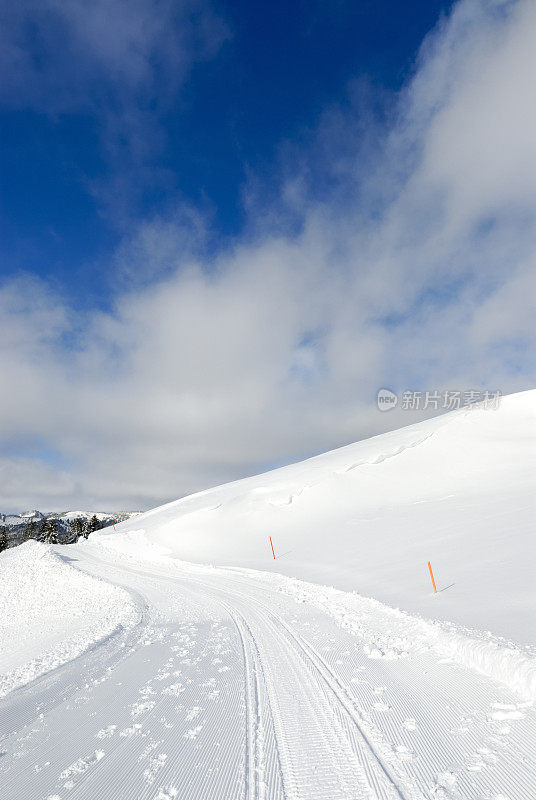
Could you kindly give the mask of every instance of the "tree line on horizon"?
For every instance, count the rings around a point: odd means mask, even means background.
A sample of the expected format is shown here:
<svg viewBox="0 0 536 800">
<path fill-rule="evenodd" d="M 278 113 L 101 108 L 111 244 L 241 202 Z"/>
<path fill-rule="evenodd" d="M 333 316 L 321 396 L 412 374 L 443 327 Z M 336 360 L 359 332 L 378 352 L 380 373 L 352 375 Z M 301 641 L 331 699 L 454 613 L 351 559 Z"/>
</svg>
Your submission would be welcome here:
<svg viewBox="0 0 536 800">
<path fill-rule="evenodd" d="M 61 529 L 56 518 L 52 517 L 42 519 L 38 525 L 33 518 L 29 520 L 22 533 L 22 543 L 31 539 L 50 544 L 74 544 L 81 538 L 87 539 L 91 533 L 102 528 L 103 526 L 95 514 L 90 519 L 77 517 L 70 522 L 69 531 L 65 534 Z M 8 535 L 6 525 L 0 529 L 0 552 L 8 548 Z"/>
</svg>

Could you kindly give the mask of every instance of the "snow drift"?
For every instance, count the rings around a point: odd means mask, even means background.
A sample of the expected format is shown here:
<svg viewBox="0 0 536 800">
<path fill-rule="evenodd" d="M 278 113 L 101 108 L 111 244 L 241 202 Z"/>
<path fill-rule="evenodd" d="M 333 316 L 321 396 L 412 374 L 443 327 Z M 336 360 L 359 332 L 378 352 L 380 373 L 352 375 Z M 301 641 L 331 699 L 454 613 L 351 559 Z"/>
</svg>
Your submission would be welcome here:
<svg viewBox="0 0 536 800">
<path fill-rule="evenodd" d="M 129 593 L 118 587 L 90 576 L 72 567 L 47 545 L 31 540 L 24 544 L 0 554 L 0 642 L 0 697 L 79 655 L 93 644 L 114 632 L 120 625 L 127 626 L 134 624 L 140 616 Z"/>
</svg>

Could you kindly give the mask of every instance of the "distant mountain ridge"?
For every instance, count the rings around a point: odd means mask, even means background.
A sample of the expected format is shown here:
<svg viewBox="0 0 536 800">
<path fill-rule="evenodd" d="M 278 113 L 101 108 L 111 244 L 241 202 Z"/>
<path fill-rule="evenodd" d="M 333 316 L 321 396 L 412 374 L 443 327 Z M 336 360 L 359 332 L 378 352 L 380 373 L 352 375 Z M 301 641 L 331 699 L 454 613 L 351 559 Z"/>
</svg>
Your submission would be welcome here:
<svg viewBox="0 0 536 800">
<path fill-rule="evenodd" d="M 128 520 L 142 512 L 136 511 L 112 512 L 73 510 L 54 512 L 44 512 L 35 509 L 17 514 L 5 514 L 0 511 L 0 528 L 6 527 L 10 547 L 20 543 L 27 525 L 32 519 L 37 527 L 45 520 L 55 520 L 60 538 L 64 536 L 70 532 L 72 521 L 76 519 L 88 521 L 95 516 L 103 528 Z"/>
</svg>

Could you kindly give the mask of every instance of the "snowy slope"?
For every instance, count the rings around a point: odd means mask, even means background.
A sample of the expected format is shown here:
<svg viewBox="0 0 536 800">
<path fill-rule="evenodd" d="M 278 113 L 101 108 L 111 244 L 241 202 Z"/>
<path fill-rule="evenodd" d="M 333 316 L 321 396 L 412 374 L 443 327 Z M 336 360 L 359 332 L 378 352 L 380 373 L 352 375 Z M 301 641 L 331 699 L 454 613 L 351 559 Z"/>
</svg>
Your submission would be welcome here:
<svg viewBox="0 0 536 800">
<path fill-rule="evenodd" d="M 121 626 L 130 626 L 138 620 L 139 614 L 129 594 L 123 590 L 75 570 L 46 545 L 32 540 L 0 554 L 0 661 L 0 697 L 81 654 L 90 646 L 109 635 Z"/>
<path fill-rule="evenodd" d="M 473 408 L 460 410 L 261 475 L 211 489 L 152 510 L 116 527 L 118 533 L 100 532 L 92 537 L 127 551 L 141 553 L 140 530 L 151 545 L 183 560 L 270 570 L 366 595 L 418 614 L 493 632 L 522 644 L 535 642 L 536 587 L 534 580 L 536 553 L 534 527 L 536 516 L 536 390 L 504 397 L 498 410 Z M 433 595 L 426 561 L 432 561 L 440 593 Z M 268 536 L 273 538 L 277 559 L 273 560 Z"/>
<path fill-rule="evenodd" d="M 44 662 L 48 673 L 0 699 L 0 781 L 2 800 L 96 800 L 522 800 L 536 798 L 536 647 L 512 644 L 486 630 L 533 642 L 532 531 L 534 504 L 534 392 L 507 398 L 499 411 L 464 411 L 378 437 L 296 465 L 185 498 L 118 526 L 122 532 L 98 532 L 75 545 L 47 547 L 33 542 L 0 555 L 13 625 L 0 630 L 0 644 L 24 664 L 42 664 L 41 651 L 56 654 Z M 432 558 L 442 592 L 434 596 L 427 582 L 426 559 Z M 407 607 L 421 616 L 395 609 L 364 593 Z M 459 624 L 427 621 L 421 617 L 456 618 Z M 267 536 L 272 535 L 279 557 L 273 561 Z M 283 572 L 316 579 L 317 584 L 285 576 Z M 61 613 L 69 601 L 75 611 L 73 619 Z M 53 646 L 39 638 L 42 632 L 53 637 Z M 100 616 L 111 622 L 104 636 Z M 228 563 L 217 568 L 201 561 Z M 319 583 L 358 590 L 343 591 Z"/>
<path fill-rule="evenodd" d="M 0 701 L 0 781 L 2 800 L 269 800 L 533 800 L 536 795 L 536 713 L 533 703 L 508 687 L 449 657 L 426 625 L 367 598 L 296 581 L 272 573 L 191 565 L 168 559 L 139 560 L 113 552 L 92 540 L 67 548 L 78 569 L 126 588 L 144 609 L 139 626 L 124 629 L 81 657 Z"/>
</svg>

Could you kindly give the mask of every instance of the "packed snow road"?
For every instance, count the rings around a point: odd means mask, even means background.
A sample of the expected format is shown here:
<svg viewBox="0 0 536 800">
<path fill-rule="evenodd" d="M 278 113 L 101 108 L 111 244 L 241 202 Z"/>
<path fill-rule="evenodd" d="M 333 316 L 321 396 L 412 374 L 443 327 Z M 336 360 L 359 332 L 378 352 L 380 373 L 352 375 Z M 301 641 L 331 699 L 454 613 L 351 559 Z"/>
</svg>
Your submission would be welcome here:
<svg viewBox="0 0 536 800">
<path fill-rule="evenodd" d="M 470 798 L 474 800 L 533 800 L 536 796 L 536 715 L 531 703 L 512 693 L 506 686 L 439 655 L 418 626 L 383 612 L 381 605 L 353 595 L 353 617 L 323 607 L 322 586 L 301 590 L 290 579 L 249 570 L 218 569 L 170 562 L 132 562 L 94 543 L 57 550 L 73 567 L 127 589 L 139 607 L 139 622 L 128 629 L 121 629 L 83 655 L 1 699 L 0 797 L 5 800 L 340 800 Z"/>
</svg>

